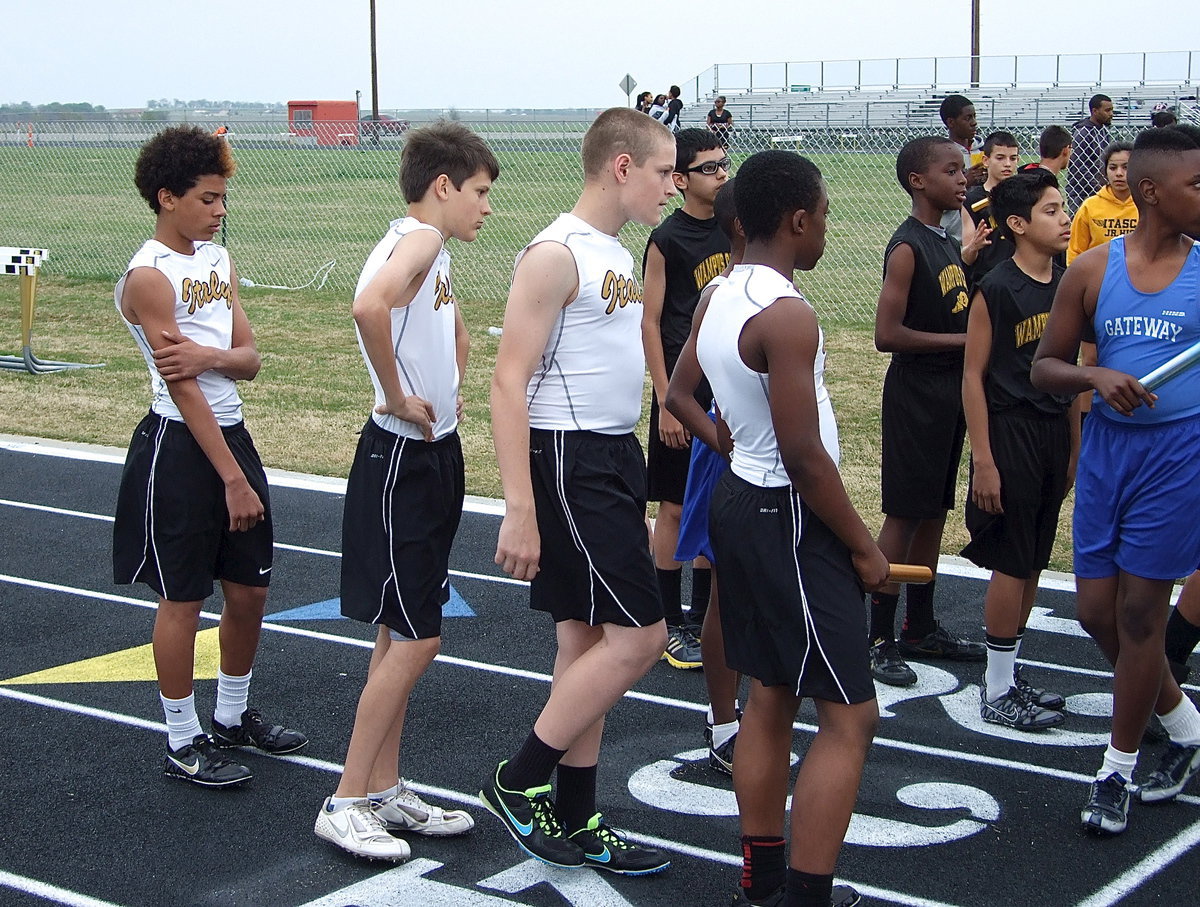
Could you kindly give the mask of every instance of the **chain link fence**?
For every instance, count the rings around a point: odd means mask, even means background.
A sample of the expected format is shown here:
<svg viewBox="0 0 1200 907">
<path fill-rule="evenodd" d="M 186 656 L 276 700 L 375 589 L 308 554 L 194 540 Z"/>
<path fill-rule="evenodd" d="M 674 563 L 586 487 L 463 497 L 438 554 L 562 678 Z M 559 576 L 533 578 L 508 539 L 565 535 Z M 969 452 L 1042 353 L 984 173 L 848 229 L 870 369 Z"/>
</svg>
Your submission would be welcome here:
<svg viewBox="0 0 1200 907">
<path fill-rule="evenodd" d="M 322 283 L 350 295 L 366 255 L 391 220 L 404 213 L 396 174 L 404 136 L 400 127 L 373 130 L 358 122 L 330 123 L 309 137 L 289 133 L 286 121 L 238 122 L 228 137 L 239 165 L 229 189 L 229 214 L 220 240 L 231 249 L 242 280 L 295 290 Z M 132 185 L 137 150 L 162 124 L 114 122 L 0 124 L 0 193 L 6 211 L 0 226 L 0 245 L 34 246 L 50 250 L 46 274 L 116 280 L 138 245 L 152 232 L 153 216 Z M 825 320 L 863 323 L 873 318 L 886 240 L 909 212 L 909 201 L 893 175 L 895 155 L 906 140 L 929 131 L 897 124 L 867 128 L 738 130 L 730 147 L 735 166 L 751 153 L 768 148 L 791 148 L 811 158 L 826 176 L 831 200 L 827 252 L 817 269 L 800 283 Z M 503 167 L 492 197 L 493 214 L 474 244 L 452 244 L 457 294 L 465 300 L 502 301 L 506 296 L 514 256 L 529 238 L 574 203 L 582 181 L 578 150 L 588 123 L 531 121 L 466 123 L 487 139 Z M 639 262 L 650 228 L 629 224 L 621 238 Z M 1022 145 L 1022 160 L 1036 159 L 1037 130 L 1013 129 Z"/>
</svg>

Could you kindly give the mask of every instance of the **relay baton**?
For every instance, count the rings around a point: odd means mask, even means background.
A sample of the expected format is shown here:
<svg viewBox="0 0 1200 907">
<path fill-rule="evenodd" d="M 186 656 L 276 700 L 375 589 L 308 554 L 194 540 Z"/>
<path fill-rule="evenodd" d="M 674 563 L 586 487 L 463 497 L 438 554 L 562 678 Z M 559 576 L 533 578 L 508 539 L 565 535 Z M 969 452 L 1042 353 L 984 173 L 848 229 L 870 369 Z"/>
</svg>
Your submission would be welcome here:
<svg viewBox="0 0 1200 907">
<path fill-rule="evenodd" d="M 1196 365 L 1200 360 L 1200 341 L 1175 356 L 1140 379 L 1140 382 L 1145 389 L 1152 392 L 1182 372 Z"/>
<path fill-rule="evenodd" d="M 889 572 L 888 581 L 894 583 L 901 583 L 924 584 L 931 582 L 933 578 L 933 574 L 930 568 L 924 565 L 898 564 L 889 564 Z"/>
</svg>

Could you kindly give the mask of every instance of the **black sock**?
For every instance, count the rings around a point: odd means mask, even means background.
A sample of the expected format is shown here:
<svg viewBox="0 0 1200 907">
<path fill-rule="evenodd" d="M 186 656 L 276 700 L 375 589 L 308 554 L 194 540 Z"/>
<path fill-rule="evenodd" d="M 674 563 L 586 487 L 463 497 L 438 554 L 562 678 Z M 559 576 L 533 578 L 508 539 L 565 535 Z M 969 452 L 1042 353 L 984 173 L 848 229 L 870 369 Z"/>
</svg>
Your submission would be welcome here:
<svg viewBox="0 0 1200 907">
<path fill-rule="evenodd" d="M 741 841 L 743 852 L 743 871 L 741 886 L 746 897 L 752 901 L 770 896 L 786 884 L 787 878 L 785 853 L 786 847 L 783 837 L 755 836 L 742 836 Z"/>
<path fill-rule="evenodd" d="M 689 622 L 698 627 L 702 627 L 703 623 L 710 601 L 712 578 L 712 568 L 700 568 L 692 567 L 692 576 L 691 605 L 689 617 Z"/>
<path fill-rule="evenodd" d="M 890 641 L 895 639 L 895 617 L 898 605 L 899 595 L 880 592 L 873 592 L 870 597 L 870 640 L 873 644 L 877 641 Z"/>
<path fill-rule="evenodd" d="M 937 626 L 934 616 L 933 601 L 936 579 L 926 584 L 920 585 L 908 585 L 906 604 L 906 618 L 904 624 L 904 637 L 909 640 L 920 640 L 936 630 Z"/>
<path fill-rule="evenodd" d="M 532 729 L 518 753 L 500 769 L 499 782 L 506 790 L 522 792 L 530 788 L 542 786 L 548 782 L 555 767 L 567 750 L 558 750 L 545 744 Z"/>
<path fill-rule="evenodd" d="M 596 790 L 597 766 L 581 767 L 570 766 L 559 763 L 557 767 L 557 784 L 555 794 L 555 811 L 561 824 L 568 835 L 587 826 L 590 819 L 597 813 L 596 804 Z"/>
<path fill-rule="evenodd" d="M 681 587 L 682 569 L 678 568 L 667 570 L 656 568 L 657 582 L 663 609 L 664 616 L 668 624 L 679 626 L 683 621 L 681 598 Z"/>
<path fill-rule="evenodd" d="M 1185 664 L 1188 660 L 1200 639 L 1200 628 L 1190 622 L 1175 608 L 1172 612 L 1168 621 L 1165 634 L 1167 656 L 1170 661 L 1179 664 Z"/>
<path fill-rule="evenodd" d="M 833 881 L 833 874 L 812 874 L 788 867 L 786 874 L 786 907 L 829 907 L 832 893 Z"/>
</svg>

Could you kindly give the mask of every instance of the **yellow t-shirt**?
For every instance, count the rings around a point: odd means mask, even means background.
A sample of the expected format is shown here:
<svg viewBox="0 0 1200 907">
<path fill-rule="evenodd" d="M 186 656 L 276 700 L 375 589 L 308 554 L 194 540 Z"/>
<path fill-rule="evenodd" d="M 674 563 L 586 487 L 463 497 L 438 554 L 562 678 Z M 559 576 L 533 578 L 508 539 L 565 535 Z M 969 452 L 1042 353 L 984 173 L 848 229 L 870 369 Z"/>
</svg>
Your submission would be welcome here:
<svg viewBox="0 0 1200 907">
<path fill-rule="evenodd" d="M 1117 199 L 1109 186 L 1104 186 L 1095 194 L 1086 199 L 1075 214 L 1072 224 L 1070 241 L 1067 251 L 1067 261 L 1068 265 L 1080 254 L 1091 248 L 1105 244 L 1114 238 L 1131 233 L 1138 223 L 1138 211 L 1131 197 L 1122 202 Z"/>
</svg>

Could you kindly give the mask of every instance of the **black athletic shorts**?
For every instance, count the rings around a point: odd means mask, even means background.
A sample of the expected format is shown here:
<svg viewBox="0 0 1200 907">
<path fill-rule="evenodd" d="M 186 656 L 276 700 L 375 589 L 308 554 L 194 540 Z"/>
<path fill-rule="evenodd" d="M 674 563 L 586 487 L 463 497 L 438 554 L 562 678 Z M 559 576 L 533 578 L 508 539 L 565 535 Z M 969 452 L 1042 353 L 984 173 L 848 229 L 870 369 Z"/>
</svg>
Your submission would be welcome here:
<svg viewBox="0 0 1200 907">
<path fill-rule="evenodd" d="M 348 479 L 344 508 L 341 577 L 341 611 L 344 616 L 369 623 L 383 624 L 404 639 L 434 638 L 440 636 L 442 608 L 450 596 L 448 565 L 451 548 L 461 517 L 464 498 L 464 461 L 457 431 L 431 443 L 390 433 L 369 418 L 361 434 Z"/>
<path fill-rule="evenodd" d="M 530 467 L 541 546 L 540 569 L 531 584 L 531 608 L 550 613 L 555 621 L 576 620 L 595 626 L 606 623 L 632 627 L 650 626 L 664 619 L 645 520 L 646 474 L 642 451 L 634 434 L 610 435 L 587 431 L 530 430 Z"/>
<path fill-rule="evenodd" d="M 647 452 L 648 500 L 683 505 L 691 454 L 690 444 L 682 449 L 672 449 L 662 442 L 659 433 L 659 418 L 660 408 L 656 399 L 652 394 L 650 413 Z M 702 380 L 693 396 L 707 412 L 712 403 L 712 393 L 707 381 Z"/>
<path fill-rule="evenodd" d="M 269 586 L 273 554 L 273 527 L 266 475 L 245 423 L 222 428 L 226 444 L 264 506 L 265 518 L 249 530 L 231 532 L 223 482 L 184 422 L 149 413 L 135 429 L 129 446 L 118 497 L 113 534 L 113 578 L 117 584 L 145 583 L 165 600 L 182 602 L 201 601 L 212 595 L 214 579 L 255 587 Z"/>
<path fill-rule="evenodd" d="M 874 700 L 875 690 L 869 667 L 868 640 L 862 590 L 847 547 L 815 516 L 792 487 L 764 488 L 747 482 L 729 471 L 720 479 L 713 495 L 709 518 L 712 548 L 720 566 L 721 602 L 720 615 L 728 668 L 754 677 L 766 686 L 787 686 L 799 695 L 843 704 Z"/>
<path fill-rule="evenodd" d="M 963 555 L 979 566 L 1023 580 L 1048 566 L 1058 526 L 1058 520 L 1065 493 L 1070 451 L 1070 429 L 1067 415 L 1053 416 L 1018 413 L 989 413 L 989 435 L 992 455 L 1000 475 L 1002 514 L 988 514 L 979 509 L 968 494 L 965 515 L 971 541 L 962 551 Z"/>
<path fill-rule="evenodd" d="M 893 362 L 887 370 L 882 396 L 882 455 L 881 484 L 882 512 L 886 515 L 907 519 L 934 519 L 954 508 L 955 492 L 965 433 L 961 396 L 962 370 L 929 370 Z"/>
</svg>

